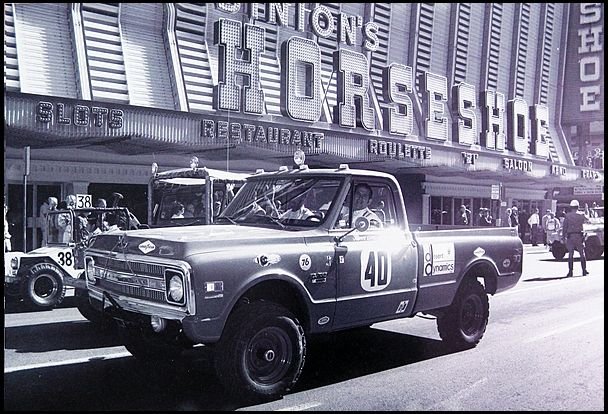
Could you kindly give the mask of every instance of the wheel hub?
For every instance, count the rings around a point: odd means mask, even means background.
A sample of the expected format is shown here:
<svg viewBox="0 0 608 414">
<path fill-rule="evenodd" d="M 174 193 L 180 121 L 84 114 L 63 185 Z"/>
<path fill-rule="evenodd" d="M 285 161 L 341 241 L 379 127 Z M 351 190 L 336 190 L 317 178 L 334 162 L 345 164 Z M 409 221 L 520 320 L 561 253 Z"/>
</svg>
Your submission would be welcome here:
<svg viewBox="0 0 608 414">
<path fill-rule="evenodd" d="M 264 354 L 264 358 L 267 362 L 271 362 L 274 360 L 275 356 L 275 352 L 272 350 L 267 350 Z"/>
<path fill-rule="evenodd" d="M 246 361 L 250 375 L 257 382 L 263 384 L 272 384 L 282 378 L 289 369 L 292 359 L 292 346 L 288 335 L 282 330 L 275 327 L 267 327 L 258 332 L 251 340 L 248 349 Z"/>
<path fill-rule="evenodd" d="M 56 291 L 56 287 L 54 282 L 52 278 L 46 277 L 40 277 L 35 281 L 34 290 L 39 297 L 46 298 L 52 295 Z"/>
</svg>

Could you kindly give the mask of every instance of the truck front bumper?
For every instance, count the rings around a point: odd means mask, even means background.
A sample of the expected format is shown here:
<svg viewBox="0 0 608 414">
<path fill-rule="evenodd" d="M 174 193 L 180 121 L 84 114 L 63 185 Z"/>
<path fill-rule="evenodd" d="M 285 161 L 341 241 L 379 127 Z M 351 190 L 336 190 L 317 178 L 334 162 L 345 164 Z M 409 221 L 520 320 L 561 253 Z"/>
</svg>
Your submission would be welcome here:
<svg viewBox="0 0 608 414">
<path fill-rule="evenodd" d="M 96 290 L 89 289 L 89 296 L 91 304 L 96 310 L 105 313 L 110 317 L 122 324 L 150 324 L 150 317 L 155 316 L 179 323 L 182 327 L 184 333 L 188 339 L 195 343 L 209 344 L 219 341 L 224 324 L 222 319 L 216 318 L 206 318 L 202 319 L 194 315 L 189 315 L 183 312 L 160 305 L 151 305 L 132 298 L 113 294 L 108 299 L 109 293 L 103 293 Z"/>
</svg>

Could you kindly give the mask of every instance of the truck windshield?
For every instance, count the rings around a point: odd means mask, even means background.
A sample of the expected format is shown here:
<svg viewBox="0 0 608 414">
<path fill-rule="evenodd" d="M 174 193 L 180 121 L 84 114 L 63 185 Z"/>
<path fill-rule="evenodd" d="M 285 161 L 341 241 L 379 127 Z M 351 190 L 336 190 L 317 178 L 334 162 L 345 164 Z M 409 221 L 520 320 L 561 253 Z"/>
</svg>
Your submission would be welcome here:
<svg viewBox="0 0 608 414">
<path fill-rule="evenodd" d="M 343 181 L 343 178 L 332 178 L 320 177 L 298 178 L 292 177 L 286 178 L 279 177 L 274 178 L 250 180 L 242 188 L 232 202 L 218 218 L 219 223 L 223 217 L 228 222 L 239 224 L 250 223 L 250 224 L 271 223 L 284 227 L 289 225 L 293 226 L 316 227 L 325 221 L 328 212 L 335 201 Z"/>
<path fill-rule="evenodd" d="M 231 200 L 238 189 L 238 184 L 213 181 L 212 199 L 210 203 L 206 203 L 206 184 L 204 178 L 186 177 L 177 177 L 173 178 L 158 179 L 153 182 L 151 196 L 153 201 L 152 226 L 167 226 L 197 224 L 208 224 L 209 217 L 217 217 L 220 213 Z M 213 206 L 210 216 L 207 212 L 208 205 Z"/>
</svg>

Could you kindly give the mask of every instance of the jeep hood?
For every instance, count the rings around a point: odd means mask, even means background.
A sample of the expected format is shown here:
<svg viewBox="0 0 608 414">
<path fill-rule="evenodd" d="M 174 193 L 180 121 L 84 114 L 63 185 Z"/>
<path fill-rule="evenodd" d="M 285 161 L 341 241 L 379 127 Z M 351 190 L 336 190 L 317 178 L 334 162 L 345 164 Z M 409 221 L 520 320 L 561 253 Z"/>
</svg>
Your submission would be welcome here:
<svg viewBox="0 0 608 414">
<path fill-rule="evenodd" d="M 58 251 L 63 251 L 71 246 L 65 245 L 54 245 L 52 246 L 48 246 L 42 247 L 32 250 L 28 252 L 14 251 L 5 253 L 5 258 L 9 258 L 17 256 L 22 257 L 22 256 L 33 257 L 46 257 L 55 255 Z"/>
<path fill-rule="evenodd" d="M 224 225 L 201 225 L 199 226 L 175 227 L 111 232 L 96 236 L 90 247 L 95 250 L 105 250 L 122 253 L 170 258 L 183 258 L 193 254 L 214 252 L 237 248 L 241 246 L 294 243 L 303 242 L 302 232 L 292 232 L 276 228 Z"/>
</svg>

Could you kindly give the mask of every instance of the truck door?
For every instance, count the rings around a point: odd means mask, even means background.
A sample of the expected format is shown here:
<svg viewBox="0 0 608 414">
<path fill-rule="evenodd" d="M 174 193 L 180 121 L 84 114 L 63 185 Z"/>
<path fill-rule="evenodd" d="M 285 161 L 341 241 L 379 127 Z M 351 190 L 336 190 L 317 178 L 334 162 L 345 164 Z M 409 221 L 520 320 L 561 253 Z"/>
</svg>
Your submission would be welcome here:
<svg viewBox="0 0 608 414">
<path fill-rule="evenodd" d="M 338 222 L 332 233 L 343 234 L 352 227 L 363 197 L 367 206 L 367 216 L 371 221 L 370 226 L 365 232 L 353 231 L 336 245 L 336 257 L 338 269 L 337 282 L 337 302 L 333 328 L 341 328 L 379 320 L 400 314 L 408 315 L 413 307 L 416 293 L 417 251 L 410 232 L 404 230 L 399 224 L 396 201 L 398 193 L 391 182 L 384 181 L 380 182 L 366 181 L 360 179 L 353 182 L 343 208 L 345 212 L 354 211 L 343 223 Z M 380 224 L 373 223 L 379 219 Z"/>
</svg>

